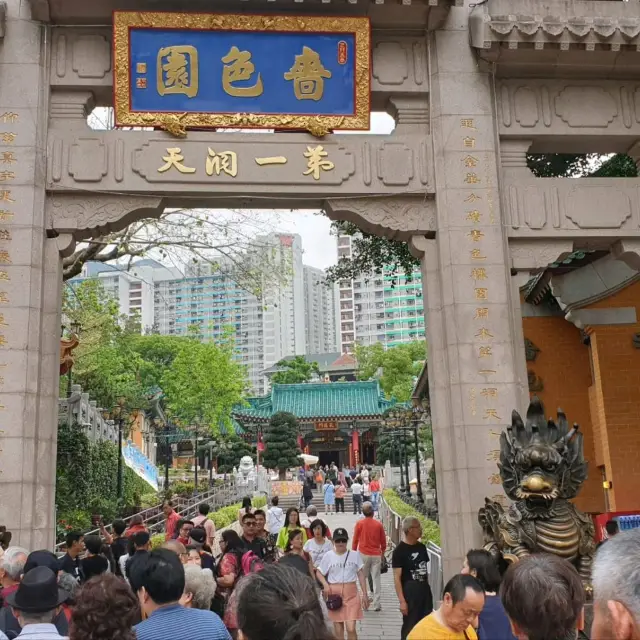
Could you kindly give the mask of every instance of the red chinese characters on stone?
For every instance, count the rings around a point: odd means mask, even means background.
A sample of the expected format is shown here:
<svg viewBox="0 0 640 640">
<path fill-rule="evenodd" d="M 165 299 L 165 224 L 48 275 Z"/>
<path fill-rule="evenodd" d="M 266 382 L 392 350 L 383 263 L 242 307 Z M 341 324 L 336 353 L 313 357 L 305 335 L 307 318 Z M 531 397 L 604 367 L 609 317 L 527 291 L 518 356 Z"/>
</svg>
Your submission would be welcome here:
<svg viewBox="0 0 640 640">
<path fill-rule="evenodd" d="M 348 56 L 348 52 L 347 43 L 344 41 L 340 41 L 338 44 L 338 63 L 342 65 L 346 64 Z"/>
</svg>

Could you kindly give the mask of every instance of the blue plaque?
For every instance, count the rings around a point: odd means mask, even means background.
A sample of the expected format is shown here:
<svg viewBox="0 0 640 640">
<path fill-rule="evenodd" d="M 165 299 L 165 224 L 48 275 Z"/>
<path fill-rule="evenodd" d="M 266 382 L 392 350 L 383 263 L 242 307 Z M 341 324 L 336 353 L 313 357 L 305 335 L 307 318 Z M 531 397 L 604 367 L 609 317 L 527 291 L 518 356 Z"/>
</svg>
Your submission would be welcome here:
<svg viewBox="0 0 640 640">
<path fill-rule="evenodd" d="M 244 127 L 308 130 L 318 135 L 337 129 L 365 130 L 369 128 L 370 96 L 370 29 L 368 18 L 343 18 L 123 12 L 114 12 L 114 32 L 116 124 L 126 126 L 158 126 L 180 134 L 188 128 Z"/>
</svg>

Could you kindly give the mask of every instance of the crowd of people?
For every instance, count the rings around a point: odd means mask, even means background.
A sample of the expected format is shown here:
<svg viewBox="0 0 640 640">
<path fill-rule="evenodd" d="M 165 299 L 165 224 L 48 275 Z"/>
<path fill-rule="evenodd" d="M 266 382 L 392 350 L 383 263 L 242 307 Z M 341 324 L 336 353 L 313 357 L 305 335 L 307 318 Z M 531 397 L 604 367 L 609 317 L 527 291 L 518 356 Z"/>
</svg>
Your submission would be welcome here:
<svg viewBox="0 0 640 640">
<path fill-rule="evenodd" d="M 380 481 L 367 465 L 363 465 L 358 469 L 339 468 L 334 462 L 327 466 L 319 466 L 316 470 L 310 469 L 301 469 L 300 478 L 303 482 L 303 489 L 304 507 L 309 506 L 313 497 L 312 489 L 314 485 L 323 496 L 325 514 L 332 513 L 344 513 L 346 495 L 350 490 L 353 500 L 353 514 L 362 514 L 362 506 L 365 502 L 369 502 L 373 505 L 374 511 L 377 511 L 380 497 L 381 486 Z"/>
<path fill-rule="evenodd" d="M 100 536 L 69 532 L 63 558 L 45 550 L 32 551 L 14 546 L 0 551 L 0 639 L 41 640 L 172 640 L 180 638 L 195 640 L 345 640 L 357 640 L 357 625 L 366 610 L 381 611 L 381 574 L 386 563 L 387 536 L 371 501 L 365 501 L 351 541 L 348 530 L 339 526 L 332 531 L 310 503 L 303 519 L 297 508 L 281 509 L 275 496 L 267 513 L 245 501 L 238 515 L 241 533 L 229 528 L 220 534 L 220 555 L 214 559 L 215 526 L 208 518 L 208 505 L 201 505 L 199 515 L 191 520 L 181 519 L 168 501 L 164 506 L 166 539 L 160 548 L 150 549 L 150 536 L 141 520 L 115 521 L 109 533 L 102 527 Z M 428 556 L 419 519 L 411 516 L 402 521 L 403 538 L 390 555 L 393 581 L 402 618 L 401 640 L 575 640 L 584 626 L 585 586 L 574 566 L 560 557 L 544 554 L 523 557 L 502 575 L 494 557 L 484 549 L 469 550 L 460 571 L 446 583 L 437 608 L 429 585 Z M 606 527 L 610 538 L 598 547 L 593 569 L 593 621 L 590 640 L 640 640 L 640 529 L 619 533 L 612 523 Z"/>
</svg>

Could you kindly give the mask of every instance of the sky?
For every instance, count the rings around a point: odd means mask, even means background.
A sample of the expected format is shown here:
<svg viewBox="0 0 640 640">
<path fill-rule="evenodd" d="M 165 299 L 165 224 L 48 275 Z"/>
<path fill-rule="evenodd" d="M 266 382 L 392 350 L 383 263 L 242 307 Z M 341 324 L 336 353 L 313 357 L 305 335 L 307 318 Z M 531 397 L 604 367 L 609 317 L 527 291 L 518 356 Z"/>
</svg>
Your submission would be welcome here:
<svg viewBox="0 0 640 640">
<path fill-rule="evenodd" d="M 337 246 L 335 237 L 330 235 L 331 220 L 317 211 L 301 210 L 299 211 L 279 211 L 276 215 L 272 216 L 274 221 L 274 231 L 297 233 L 301 236 L 303 249 L 303 263 L 311 266 L 324 269 L 337 263 Z M 387 134 L 393 130 L 394 126 L 393 120 L 388 114 L 375 112 L 371 116 L 371 129 L 367 132 L 343 132 L 337 135 L 359 135 L 364 133 Z M 268 211 L 263 211 L 262 214 L 269 215 Z"/>
</svg>

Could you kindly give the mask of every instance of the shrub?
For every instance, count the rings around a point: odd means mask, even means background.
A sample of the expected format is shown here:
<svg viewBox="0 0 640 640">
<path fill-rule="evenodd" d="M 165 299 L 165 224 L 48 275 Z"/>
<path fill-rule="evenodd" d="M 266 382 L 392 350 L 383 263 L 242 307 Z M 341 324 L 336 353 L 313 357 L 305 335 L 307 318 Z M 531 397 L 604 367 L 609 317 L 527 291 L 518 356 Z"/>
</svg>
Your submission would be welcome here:
<svg viewBox="0 0 640 640">
<path fill-rule="evenodd" d="M 426 544 L 429 540 L 440 547 L 441 541 L 440 528 L 437 522 L 430 520 L 409 505 L 404 502 L 393 489 L 385 489 L 383 492 L 383 497 L 392 511 L 402 518 L 409 516 L 414 516 L 421 522 L 423 533 L 422 542 Z"/>
<path fill-rule="evenodd" d="M 227 527 L 236 521 L 238 512 L 241 507 L 241 503 L 236 503 L 219 509 L 215 512 L 209 514 L 208 517 L 213 522 L 217 530 Z M 265 496 L 260 496 L 253 499 L 252 503 L 255 508 L 261 508 L 267 505 L 267 500 Z"/>
<path fill-rule="evenodd" d="M 165 541 L 165 534 L 163 533 L 159 533 L 151 536 L 150 543 L 151 541 L 151 549 L 153 550 L 161 546 Z"/>
</svg>

